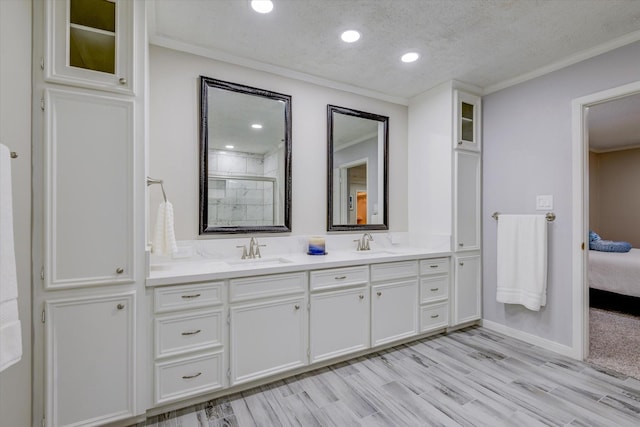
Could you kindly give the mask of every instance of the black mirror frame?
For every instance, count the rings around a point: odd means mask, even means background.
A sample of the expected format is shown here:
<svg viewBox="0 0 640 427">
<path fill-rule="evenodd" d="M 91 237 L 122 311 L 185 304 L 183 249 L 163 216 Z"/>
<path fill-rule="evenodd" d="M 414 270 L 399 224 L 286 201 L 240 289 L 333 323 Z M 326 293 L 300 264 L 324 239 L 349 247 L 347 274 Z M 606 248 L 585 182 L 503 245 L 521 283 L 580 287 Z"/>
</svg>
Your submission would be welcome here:
<svg viewBox="0 0 640 427">
<path fill-rule="evenodd" d="M 292 119 L 291 96 L 248 86 L 200 76 L 200 120 L 199 181 L 199 235 L 220 234 L 265 233 L 280 233 L 291 232 L 291 214 L 292 192 L 291 166 L 292 158 Z M 267 98 L 284 102 L 285 137 L 284 182 L 284 224 L 269 226 L 209 226 L 208 221 L 208 121 L 208 91 L 210 87 Z"/>
<path fill-rule="evenodd" d="M 327 105 L 327 209 L 327 231 L 359 231 L 382 230 L 388 230 L 389 197 L 388 178 L 388 157 L 389 135 L 389 117 L 338 106 L 331 105 Z M 383 198 L 384 202 L 383 219 L 383 224 L 333 224 L 333 113 L 343 114 L 378 121 L 384 123 L 384 143 Z"/>
</svg>

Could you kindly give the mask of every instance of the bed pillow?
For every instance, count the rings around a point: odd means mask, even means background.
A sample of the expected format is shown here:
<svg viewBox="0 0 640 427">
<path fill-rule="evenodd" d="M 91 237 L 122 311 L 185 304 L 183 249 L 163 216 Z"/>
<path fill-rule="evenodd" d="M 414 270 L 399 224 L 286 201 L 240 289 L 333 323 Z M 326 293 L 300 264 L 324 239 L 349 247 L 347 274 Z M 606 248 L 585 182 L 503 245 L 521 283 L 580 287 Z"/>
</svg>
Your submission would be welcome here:
<svg viewBox="0 0 640 427">
<path fill-rule="evenodd" d="M 629 252 L 632 247 L 630 243 L 622 241 L 616 241 L 604 240 L 600 239 L 595 241 L 590 241 L 589 248 L 592 250 L 607 252 L 613 252 L 622 253 Z"/>
<path fill-rule="evenodd" d="M 601 237 L 595 232 L 591 230 L 589 232 L 589 242 L 591 242 L 601 240 Z"/>
</svg>

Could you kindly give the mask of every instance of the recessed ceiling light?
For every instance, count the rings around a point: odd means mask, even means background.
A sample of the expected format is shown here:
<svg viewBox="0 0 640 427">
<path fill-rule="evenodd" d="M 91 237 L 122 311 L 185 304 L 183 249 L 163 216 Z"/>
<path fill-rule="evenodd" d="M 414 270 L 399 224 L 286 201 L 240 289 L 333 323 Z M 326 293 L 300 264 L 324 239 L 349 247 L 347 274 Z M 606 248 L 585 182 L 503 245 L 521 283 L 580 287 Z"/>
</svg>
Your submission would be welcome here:
<svg viewBox="0 0 640 427">
<path fill-rule="evenodd" d="M 344 31 L 341 35 L 341 39 L 345 42 L 350 43 L 356 42 L 355 41 L 359 40 L 360 36 L 360 32 L 353 30 L 346 30 L 348 31 Z"/>
<path fill-rule="evenodd" d="M 234 145 L 225 145 L 225 148 L 229 149 L 233 149 L 234 147 Z"/>
<path fill-rule="evenodd" d="M 270 0 L 252 0 L 251 2 L 251 6 L 256 12 L 264 14 L 271 12 L 273 9 L 273 2 Z"/>
<path fill-rule="evenodd" d="M 257 124 L 252 124 L 251 127 L 255 129 L 262 129 L 263 126 L 260 124 L 259 124 L 255 123 Z"/>
<path fill-rule="evenodd" d="M 407 63 L 414 62 L 419 58 L 419 54 L 415 52 L 408 52 L 410 53 L 406 53 L 401 57 L 401 61 Z"/>
</svg>

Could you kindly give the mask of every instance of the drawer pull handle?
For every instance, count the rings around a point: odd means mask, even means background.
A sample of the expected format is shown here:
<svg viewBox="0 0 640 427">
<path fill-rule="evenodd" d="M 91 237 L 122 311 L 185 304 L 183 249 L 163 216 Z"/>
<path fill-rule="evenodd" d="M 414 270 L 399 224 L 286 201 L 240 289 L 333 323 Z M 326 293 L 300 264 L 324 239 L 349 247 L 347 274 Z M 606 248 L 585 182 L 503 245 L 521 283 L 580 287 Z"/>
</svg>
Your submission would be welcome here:
<svg viewBox="0 0 640 427">
<path fill-rule="evenodd" d="M 430 291 L 435 292 L 439 290 L 439 288 L 431 288 Z"/>
<path fill-rule="evenodd" d="M 198 377 L 203 374 L 200 372 L 197 373 L 193 375 L 185 375 L 181 377 L 184 379 L 192 379 Z"/>
<path fill-rule="evenodd" d="M 381 291 L 377 291 L 377 296 L 381 296 L 382 294 L 382 292 Z"/>
<path fill-rule="evenodd" d="M 300 306 L 301 305 L 297 304 L 294 306 L 295 310 L 299 310 L 300 308 Z"/>
<path fill-rule="evenodd" d="M 440 316 L 437 314 L 429 316 L 433 319 L 437 318 Z"/>
<path fill-rule="evenodd" d="M 438 265 L 430 265 L 430 268 L 438 268 Z"/>
<path fill-rule="evenodd" d="M 200 333 L 201 331 L 199 328 L 198 330 L 192 331 L 182 332 L 181 334 L 184 336 L 194 335 Z"/>
<path fill-rule="evenodd" d="M 201 294 L 197 293 L 199 294 L 187 295 L 182 295 L 183 300 L 184 299 L 187 299 L 196 298 L 201 296 Z"/>
<path fill-rule="evenodd" d="M 347 276 L 337 276 L 333 279 L 337 280 L 341 280 L 346 279 Z"/>
<path fill-rule="evenodd" d="M 360 294 L 359 297 L 360 300 L 363 300 L 364 299 L 364 295 L 362 294 Z"/>
</svg>

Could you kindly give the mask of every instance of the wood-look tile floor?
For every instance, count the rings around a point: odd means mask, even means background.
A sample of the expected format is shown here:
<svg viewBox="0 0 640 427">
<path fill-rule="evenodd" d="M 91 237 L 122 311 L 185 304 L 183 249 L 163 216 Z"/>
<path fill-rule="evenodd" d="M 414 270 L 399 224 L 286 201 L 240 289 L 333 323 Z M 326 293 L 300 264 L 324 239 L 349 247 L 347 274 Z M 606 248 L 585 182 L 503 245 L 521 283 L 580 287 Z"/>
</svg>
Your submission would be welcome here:
<svg viewBox="0 0 640 427">
<path fill-rule="evenodd" d="M 520 426 L 640 426 L 640 381 L 599 367 L 565 357 L 479 327 L 474 327 L 444 335 L 438 335 L 363 357 L 191 407 L 150 418 L 142 425 L 158 427 L 276 426 Z"/>
</svg>

